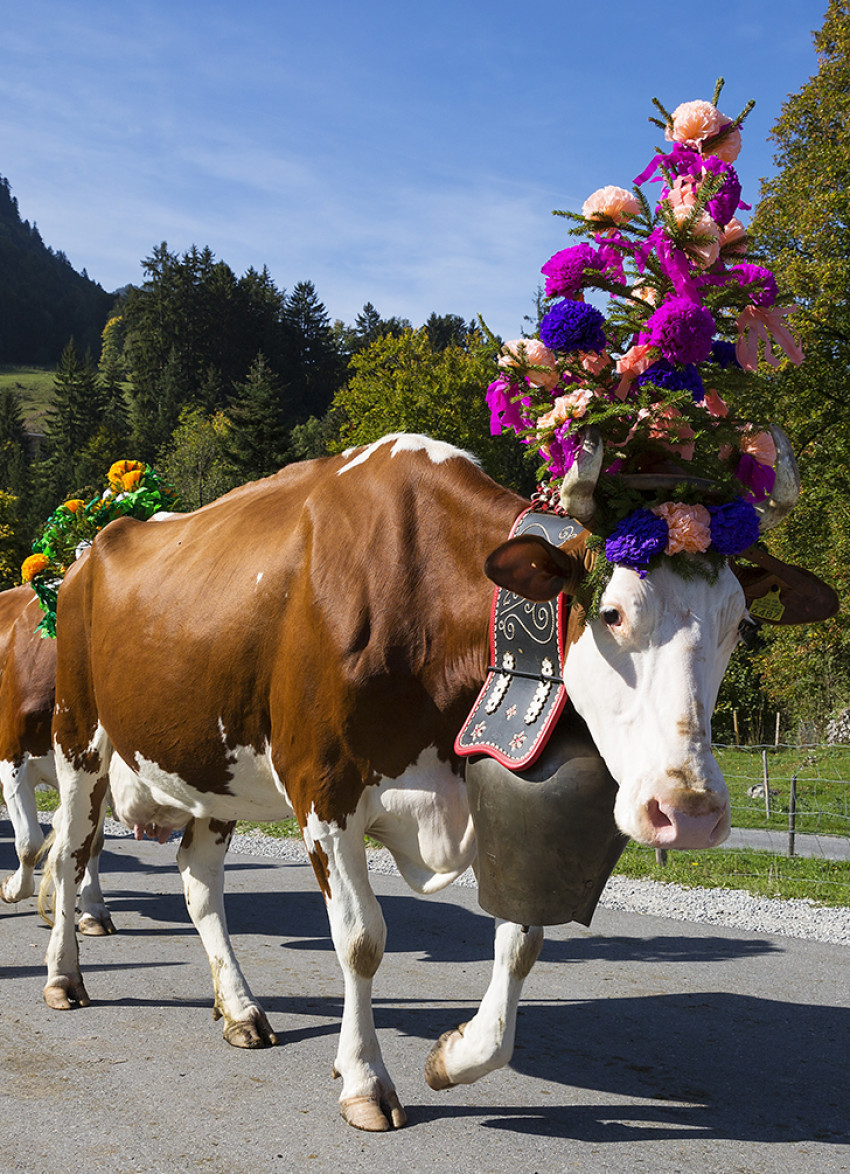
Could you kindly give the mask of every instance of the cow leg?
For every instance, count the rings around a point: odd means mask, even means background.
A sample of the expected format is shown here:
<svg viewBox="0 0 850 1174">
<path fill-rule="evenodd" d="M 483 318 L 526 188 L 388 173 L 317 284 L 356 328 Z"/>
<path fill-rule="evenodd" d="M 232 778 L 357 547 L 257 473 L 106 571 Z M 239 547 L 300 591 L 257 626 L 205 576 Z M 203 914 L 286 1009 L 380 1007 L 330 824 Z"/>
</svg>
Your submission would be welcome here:
<svg viewBox="0 0 850 1174">
<path fill-rule="evenodd" d="M 372 1008 L 372 980 L 382 960 L 386 937 L 386 927 L 380 907 L 369 883 L 362 828 L 353 826 L 358 821 L 350 819 L 344 833 L 322 824 L 321 831 L 311 817 L 304 836 L 314 868 L 325 896 L 332 938 L 344 980 L 344 1001 L 339 1043 L 333 1070 L 334 1078 L 341 1077 L 340 1112 L 349 1124 L 365 1131 L 385 1131 L 405 1124 L 406 1116 L 383 1060 L 375 1029 Z"/>
<path fill-rule="evenodd" d="M 44 835 L 39 822 L 35 794 L 35 777 L 28 754 L 19 766 L 9 761 L 0 762 L 0 780 L 2 784 L 3 796 L 14 831 L 16 852 L 19 863 L 17 870 L 0 882 L 0 896 L 4 902 L 13 903 L 32 896 L 35 891 L 34 871 L 44 840 Z"/>
<path fill-rule="evenodd" d="M 85 754 L 84 760 L 89 769 L 76 769 L 59 751 L 55 756 L 62 801 L 54 819 L 55 838 L 45 866 L 39 898 L 39 907 L 46 917 L 47 895 L 50 885 L 54 887 L 53 926 L 47 951 L 47 982 L 44 989 L 45 1002 L 54 1009 L 69 1009 L 73 1006 L 88 1006 L 90 1001 L 81 976 L 74 918 L 76 890 L 83 881 L 92 851 L 102 827 L 108 790 L 108 764 L 111 748 L 102 729 L 98 728 Z"/>
<path fill-rule="evenodd" d="M 99 864 L 104 842 L 103 818 L 102 817 L 91 850 L 92 854 L 88 862 L 79 894 L 79 903 L 80 915 L 78 923 L 79 933 L 89 936 L 102 936 L 112 934 L 116 932 L 113 922 L 101 890 L 99 876 Z"/>
<path fill-rule="evenodd" d="M 525 932 L 520 926 L 506 921 L 496 920 L 494 965 L 490 984 L 477 1012 L 469 1022 L 443 1034 L 431 1050 L 425 1068 L 426 1081 L 431 1088 L 439 1090 L 463 1083 L 472 1083 L 487 1073 L 508 1064 L 513 1052 L 517 1009 L 524 981 L 536 961 L 543 943 L 542 927 L 532 927 Z"/>
<path fill-rule="evenodd" d="M 249 1048 L 272 1046 L 278 1042 L 265 1014 L 253 996 L 236 959 L 227 930 L 223 898 L 224 880 L 224 860 L 235 824 L 206 819 L 195 819 L 185 829 L 177 856 L 188 911 L 204 945 L 211 967 L 214 991 L 214 1018 L 223 1018 L 223 1034 L 226 1041 L 234 1046 Z"/>
</svg>

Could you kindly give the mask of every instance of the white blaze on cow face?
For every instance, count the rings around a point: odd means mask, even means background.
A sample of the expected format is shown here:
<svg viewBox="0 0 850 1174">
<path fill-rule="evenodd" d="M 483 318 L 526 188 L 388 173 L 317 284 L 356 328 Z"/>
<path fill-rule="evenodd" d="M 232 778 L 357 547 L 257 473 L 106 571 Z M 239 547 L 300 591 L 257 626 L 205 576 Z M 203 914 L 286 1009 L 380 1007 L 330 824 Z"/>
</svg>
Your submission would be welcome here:
<svg viewBox="0 0 850 1174">
<path fill-rule="evenodd" d="M 593 618 L 566 658 L 565 681 L 574 706 L 586 723 L 619 788 L 614 815 L 621 830 L 641 844 L 690 849 L 715 846 L 725 839 L 729 830 L 728 790 L 711 749 L 710 715 L 746 609 L 743 593 L 731 570 L 724 566 L 715 583 L 698 576 L 688 580 L 663 565 L 641 580 L 634 571 L 618 566 L 602 598 L 598 617 Z"/>
</svg>

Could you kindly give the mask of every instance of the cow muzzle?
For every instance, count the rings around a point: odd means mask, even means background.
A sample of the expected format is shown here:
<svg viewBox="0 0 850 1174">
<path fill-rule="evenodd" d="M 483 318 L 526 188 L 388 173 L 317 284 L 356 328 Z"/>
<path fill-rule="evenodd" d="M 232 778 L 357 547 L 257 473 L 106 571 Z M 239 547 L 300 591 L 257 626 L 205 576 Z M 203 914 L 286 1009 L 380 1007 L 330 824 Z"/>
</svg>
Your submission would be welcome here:
<svg viewBox="0 0 850 1174">
<path fill-rule="evenodd" d="M 649 799 L 635 805 L 628 804 L 621 790 L 615 810 L 618 826 L 636 841 L 649 847 L 694 850 L 717 847 L 727 838 L 730 828 L 728 794 L 724 791 L 682 789 L 677 791 L 652 794 Z"/>
</svg>

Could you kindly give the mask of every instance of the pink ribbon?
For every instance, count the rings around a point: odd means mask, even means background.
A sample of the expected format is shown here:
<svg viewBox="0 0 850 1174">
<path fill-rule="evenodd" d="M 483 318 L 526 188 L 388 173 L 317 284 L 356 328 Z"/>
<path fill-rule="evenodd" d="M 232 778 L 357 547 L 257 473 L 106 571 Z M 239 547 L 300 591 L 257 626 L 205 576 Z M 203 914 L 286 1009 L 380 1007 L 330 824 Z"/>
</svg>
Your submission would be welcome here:
<svg viewBox="0 0 850 1174">
<path fill-rule="evenodd" d="M 777 307 L 766 307 L 748 306 L 741 314 L 737 321 L 739 336 L 736 346 L 736 358 L 744 370 L 754 371 L 758 367 L 758 344 L 760 340 L 764 343 L 764 359 L 771 367 L 777 367 L 783 355 L 774 350 L 772 344 L 777 344 L 793 364 L 798 365 L 803 361 L 803 352 L 785 321 L 786 316 L 795 311 L 797 306 Z"/>
</svg>

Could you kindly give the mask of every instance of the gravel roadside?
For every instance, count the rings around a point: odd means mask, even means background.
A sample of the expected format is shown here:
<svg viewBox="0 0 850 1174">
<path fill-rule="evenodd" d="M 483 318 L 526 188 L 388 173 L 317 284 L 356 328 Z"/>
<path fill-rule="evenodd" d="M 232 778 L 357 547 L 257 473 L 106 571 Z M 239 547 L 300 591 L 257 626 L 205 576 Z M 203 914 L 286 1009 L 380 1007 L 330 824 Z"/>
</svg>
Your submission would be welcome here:
<svg viewBox="0 0 850 1174">
<path fill-rule="evenodd" d="M 850 908 L 822 907 L 803 899 L 773 899 L 752 895 L 742 890 L 691 888 L 672 883 L 615 876 L 609 879 L 600 902 L 602 907 L 627 912 L 649 914 L 675 920 L 695 922 L 850 946 Z M 234 835 L 230 852 L 307 863 L 306 851 L 301 840 L 272 837 L 259 832 Z M 370 871 L 391 875 L 399 874 L 387 849 L 366 849 Z M 104 827 L 108 836 L 128 836 L 132 834 L 123 824 L 108 819 Z M 474 887 L 476 882 L 471 869 L 456 881 L 457 885 Z M 49 824 L 51 817 L 42 813 L 42 821 Z M 0 806 L 0 818 L 7 814 Z"/>
</svg>

